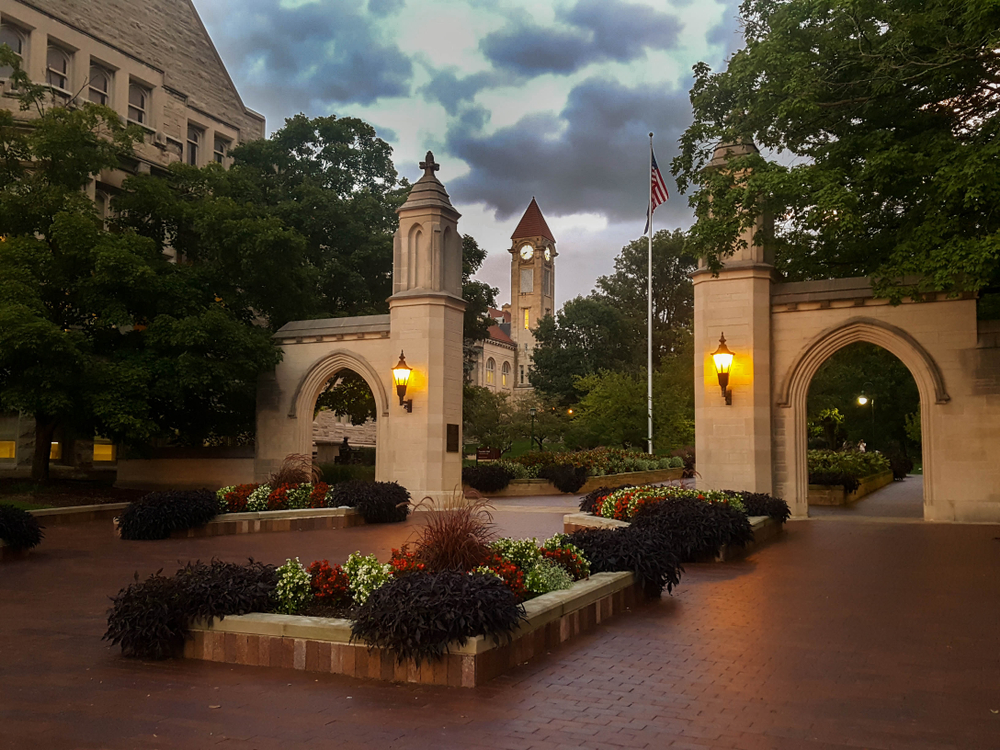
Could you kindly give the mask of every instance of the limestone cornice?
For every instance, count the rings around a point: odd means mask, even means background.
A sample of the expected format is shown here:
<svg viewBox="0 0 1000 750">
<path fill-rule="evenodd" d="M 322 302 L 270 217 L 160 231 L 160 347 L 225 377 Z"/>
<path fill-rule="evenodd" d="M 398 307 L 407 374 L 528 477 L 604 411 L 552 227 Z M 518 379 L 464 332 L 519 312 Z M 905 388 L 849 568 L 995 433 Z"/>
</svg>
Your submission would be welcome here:
<svg viewBox="0 0 1000 750">
<path fill-rule="evenodd" d="M 697 284 L 718 279 L 727 279 L 764 278 L 776 284 L 778 277 L 778 272 L 772 265 L 755 261 L 732 261 L 727 263 L 719 270 L 717 274 L 706 268 L 701 268 L 691 273 L 690 277 L 693 283 Z"/>
<path fill-rule="evenodd" d="M 433 304 L 450 307 L 463 312 L 467 306 L 467 302 L 461 298 L 446 292 L 436 292 L 418 288 L 394 293 L 388 300 L 390 308 L 416 305 L 421 304 Z"/>
</svg>

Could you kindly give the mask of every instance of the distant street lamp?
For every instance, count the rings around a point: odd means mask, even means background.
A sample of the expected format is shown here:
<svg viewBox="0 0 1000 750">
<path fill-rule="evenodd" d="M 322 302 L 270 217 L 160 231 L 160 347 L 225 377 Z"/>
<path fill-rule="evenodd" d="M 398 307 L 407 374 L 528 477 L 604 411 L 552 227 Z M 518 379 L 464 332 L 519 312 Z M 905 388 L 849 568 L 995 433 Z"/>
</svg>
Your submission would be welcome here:
<svg viewBox="0 0 1000 750">
<path fill-rule="evenodd" d="M 529 407 L 529 413 L 531 417 L 531 449 L 534 450 L 535 440 L 534 433 L 534 429 L 535 417 L 538 410 L 534 407 Z"/>
<path fill-rule="evenodd" d="M 869 405 L 870 403 L 871 411 L 871 442 L 874 447 L 875 429 L 874 396 L 868 396 L 865 394 L 874 388 L 872 381 L 865 381 L 862 388 L 862 394 L 857 397 L 857 403 L 862 406 Z"/>
</svg>

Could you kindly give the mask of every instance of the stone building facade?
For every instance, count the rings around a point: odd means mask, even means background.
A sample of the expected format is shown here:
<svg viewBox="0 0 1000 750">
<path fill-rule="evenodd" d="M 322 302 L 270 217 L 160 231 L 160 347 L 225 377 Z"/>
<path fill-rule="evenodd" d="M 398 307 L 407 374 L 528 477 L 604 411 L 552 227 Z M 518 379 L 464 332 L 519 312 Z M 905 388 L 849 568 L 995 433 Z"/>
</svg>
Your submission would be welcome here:
<svg viewBox="0 0 1000 750">
<path fill-rule="evenodd" d="M 231 146 L 265 137 L 265 118 L 245 106 L 191 0 L 0 0 L 0 42 L 9 45 L 21 58 L 23 68 L 33 81 L 50 85 L 52 105 L 69 105 L 90 101 L 110 106 L 126 121 L 140 125 L 145 131 L 144 142 L 136 145 L 134 162 L 121 169 L 97 174 L 86 190 L 106 216 L 112 209 L 113 197 L 129 174 L 156 172 L 179 160 L 202 167 L 213 161 L 228 165 Z M 34 423 L 30 418 L 0 414 L 0 473 L 22 472 L 30 466 L 34 445 Z M 80 441 L 74 446 L 66 438 L 52 444 L 53 464 L 83 467 L 114 465 L 114 448 L 106 441 Z M 34 112 L 22 112 L 8 79 L 11 70 L 0 68 L 0 106 L 24 121 L 33 118 Z"/>
<path fill-rule="evenodd" d="M 482 343 L 473 369 L 472 382 L 477 385 L 516 397 L 533 391 L 530 380 L 535 341 L 534 332 L 542 317 L 555 314 L 554 294 L 556 242 L 536 201 L 533 197 L 511 237 L 511 302 L 489 312 L 494 324 L 489 328 L 489 338 Z"/>
</svg>

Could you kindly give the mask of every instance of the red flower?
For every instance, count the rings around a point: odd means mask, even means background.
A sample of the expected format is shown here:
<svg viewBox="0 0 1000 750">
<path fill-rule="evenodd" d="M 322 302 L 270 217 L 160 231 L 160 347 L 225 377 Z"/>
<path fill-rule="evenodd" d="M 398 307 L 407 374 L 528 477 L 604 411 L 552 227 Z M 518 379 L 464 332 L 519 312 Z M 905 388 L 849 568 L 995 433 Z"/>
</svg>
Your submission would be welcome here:
<svg viewBox="0 0 1000 750">
<path fill-rule="evenodd" d="M 327 560 L 312 562 L 307 570 L 311 577 L 311 586 L 315 597 L 322 602 L 335 605 L 345 602 L 350 598 L 348 583 L 348 577 L 340 565 L 330 566 Z"/>
</svg>

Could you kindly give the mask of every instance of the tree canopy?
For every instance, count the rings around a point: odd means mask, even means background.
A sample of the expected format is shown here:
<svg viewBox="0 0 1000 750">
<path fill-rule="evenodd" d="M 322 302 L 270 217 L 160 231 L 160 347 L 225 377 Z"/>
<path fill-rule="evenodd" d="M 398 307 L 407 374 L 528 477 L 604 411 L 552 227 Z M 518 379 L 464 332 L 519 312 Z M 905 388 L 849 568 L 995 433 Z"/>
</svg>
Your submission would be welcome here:
<svg viewBox="0 0 1000 750">
<path fill-rule="evenodd" d="M 114 110 L 89 104 L 73 109 L 43 108 L 28 127 L 9 112 L 0 110 L 0 222 L 0 409 L 30 413 L 37 421 L 33 477 L 47 477 L 49 446 L 56 427 L 74 428 L 91 437 L 96 432 L 120 442 L 145 442 L 159 436 L 199 443 L 214 435 L 233 435 L 252 428 L 257 376 L 281 359 L 268 331 L 252 323 L 256 313 L 245 296 L 221 296 L 218 291 L 233 280 L 221 278 L 214 266 L 170 263 L 154 240 L 131 231 L 108 231 L 83 189 L 95 173 L 119 167 L 130 155 L 140 132 L 123 126 Z"/>
<path fill-rule="evenodd" d="M 740 233 L 759 215 L 773 215 L 776 263 L 792 279 L 869 275 L 875 278 L 876 292 L 896 300 L 925 290 L 974 291 L 1000 283 L 1000 115 L 1000 4 L 982 0 L 745 0 L 740 8 L 746 47 L 733 55 L 725 71 L 713 73 L 705 63 L 696 64 L 691 98 L 695 119 L 681 139 L 681 151 L 671 166 L 681 191 L 697 184 L 689 199 L 698 219 L 689 236 L 691 250 L 706 258 L 714 270 L 737 245 Z M 705 170 L 717 143 L 742 143 L 749 139 L 764 150 L 733 158 L 724 169 Z"/>
</svg>

